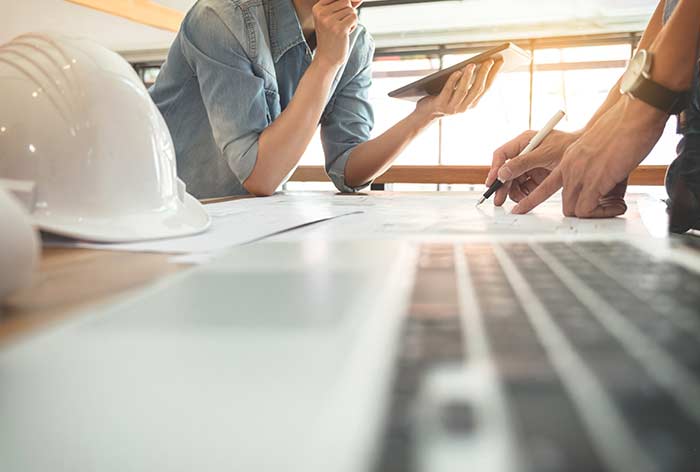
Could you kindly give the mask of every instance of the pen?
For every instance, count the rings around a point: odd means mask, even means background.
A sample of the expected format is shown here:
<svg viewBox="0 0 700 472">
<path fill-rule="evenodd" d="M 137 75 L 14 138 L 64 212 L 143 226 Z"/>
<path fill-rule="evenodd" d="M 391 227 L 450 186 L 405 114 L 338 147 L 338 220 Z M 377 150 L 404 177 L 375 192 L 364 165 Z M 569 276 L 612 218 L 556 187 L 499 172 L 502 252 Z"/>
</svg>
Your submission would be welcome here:
<svg viewBox="0 0 700 472">
<path fill-rule="evenodd" d="M 521 152 L 518 156 L 526 154 L 534 150 L 551 132 L 566 114 L 563 110 L 559 110 L 555 114 L 537 134 L 533 137 L 525 148 Z M 497 178 L 484 194 L 477 204 L 477 206 L 481 204 L 493 195 L 496 191 L 502 187 L 504 183 Z"/>
</svg>

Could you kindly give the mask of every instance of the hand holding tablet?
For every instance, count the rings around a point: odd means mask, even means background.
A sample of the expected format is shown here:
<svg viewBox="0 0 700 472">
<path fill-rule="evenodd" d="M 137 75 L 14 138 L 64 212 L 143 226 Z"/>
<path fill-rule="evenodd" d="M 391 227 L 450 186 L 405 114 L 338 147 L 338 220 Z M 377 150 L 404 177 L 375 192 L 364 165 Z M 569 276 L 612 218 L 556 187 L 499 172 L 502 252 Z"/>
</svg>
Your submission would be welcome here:
<svg viewBox="0 0 700 472">
<path fill-rule="evenodd" d="M 451 67 L 437 72 L 389 93 L 390 97 L 413 101 L 417 101 L 427 96 L 438 96 L 443 90 L 445 85 L 453 74 L 464 70 L 472 63 L 477 70 L 484 62 L 493 61 L 495 66 L 500 63 L 500 68 L 494 68 L 494 72 L 508 72 L 530 63 L 530 54 L 511 43 L 505 43 L 497 47 L 486 51 Z M 496 74 L 491 73 L 485 85 L 487 90 Z"/>
<path fill-rule="evenodd" d="M 438 96 L 426 96 L 419 100 L 416 106 L 416 113 L 431 120 L 463 113 L 467 110 L 475 107 L 489 88 L 502 65 L 502 60 L 497 62 L 492 59 L 489 59 L 478 67 L 474 64 L 467 65 L 464 69 L 451 73 Z"/>
</svg>

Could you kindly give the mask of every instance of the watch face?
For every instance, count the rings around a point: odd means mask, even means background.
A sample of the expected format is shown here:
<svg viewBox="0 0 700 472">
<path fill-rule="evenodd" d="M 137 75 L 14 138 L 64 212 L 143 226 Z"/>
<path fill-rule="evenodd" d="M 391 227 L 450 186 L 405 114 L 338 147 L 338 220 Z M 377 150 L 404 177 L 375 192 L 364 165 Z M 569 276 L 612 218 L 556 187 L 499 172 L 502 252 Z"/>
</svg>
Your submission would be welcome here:
<svg viewBox="0 0 700 472">
<path fill-rule="evenodd" d="M 639 80 L 647 70 L 647 52 L 644 50 L 640 50 L 631 61 L 627 69 L 622 78 L 620 86 L 620 90 L 623 95 L 634 90 L 636 85 Z"/>
</svg>

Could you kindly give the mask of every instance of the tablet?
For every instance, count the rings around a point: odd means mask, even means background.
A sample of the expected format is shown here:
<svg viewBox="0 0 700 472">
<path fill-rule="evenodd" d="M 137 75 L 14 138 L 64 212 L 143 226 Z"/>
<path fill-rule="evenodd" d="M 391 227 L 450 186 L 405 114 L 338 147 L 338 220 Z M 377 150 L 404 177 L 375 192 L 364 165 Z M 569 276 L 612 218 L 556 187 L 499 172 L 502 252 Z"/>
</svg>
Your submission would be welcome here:
<svg viewBox="0 0 700 472">
<path fill-rule="evenodd" d="M 473 63 L 477 65 L 484 62 L 489 59 L 500 59 L 504 62 L 500 72 L 508 72 L 530 63 L 531 59 L 530 54 L 512 43 L 505 43 L 497 47 L 488 50 L 446 69 L 437 72 L 389 93 L 390 97 L 416 101 L 428 95 L 438 95 L 451 74 Z"/>
</svg>

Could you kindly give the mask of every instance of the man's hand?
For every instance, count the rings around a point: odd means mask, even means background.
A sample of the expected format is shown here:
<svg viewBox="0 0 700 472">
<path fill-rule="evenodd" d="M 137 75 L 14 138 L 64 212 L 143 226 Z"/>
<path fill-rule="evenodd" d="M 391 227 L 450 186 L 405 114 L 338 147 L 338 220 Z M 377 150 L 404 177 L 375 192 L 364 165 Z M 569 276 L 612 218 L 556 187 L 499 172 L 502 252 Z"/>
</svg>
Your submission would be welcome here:
<svg viewBox="0 0 700 472">
<path fill-rule="evenodd" d="M 498 149 L 493 154 L 492 165 L 485 184 L 489 187 L 497 178 L 506 183 L 495 194 L 494 202 L 496 206 L 501 206 L 505 203 L 507 196 L 518 203 L 536 189 L 559 163 L 568 147 L 579 138 L 580 133 L 568 133 L 554 130 L 535 150 L 522 156 L 518 156 L 535 135 L 536 131 L 526 131 Z"/>
<path fill-rule="evenodd" d="M 329 67 L 337 68 L 346 62 L 349 51 L 349 35 L 357 26 L 358 16 L 351 0 L 320 0 L 312 8 L 316 33 L 317 47 L 316 58 Z"/>
<path fill-rule="evenodd" d="M 474 64 L 470 64 L 466 68 L 451 75 L 439 95 L 426 97 L 420 100 L 416 107 L 416 112 L 430 120 L 461 113 L 476 106 L 480 100 L 490 87 L 503 64 L 502 59 L 497 62 L 489 60 L 479 66 L 476 78 L 473 77 L 476 68 Z"/>
<path fill-rule="evenodd" d="M 512 210 L 516 214 L 527 213 L 563 187 L 563 215 L 587 218 L 604 218 L 622 215 L 626 210 L 624 195 L 627 177 L 649 153 L 662 134 L 668 115 L 638 100 L 624 96 L 574 143 L 568 147 L 559 165 L 554 168 L 548 177 Z"/>
</svg>

